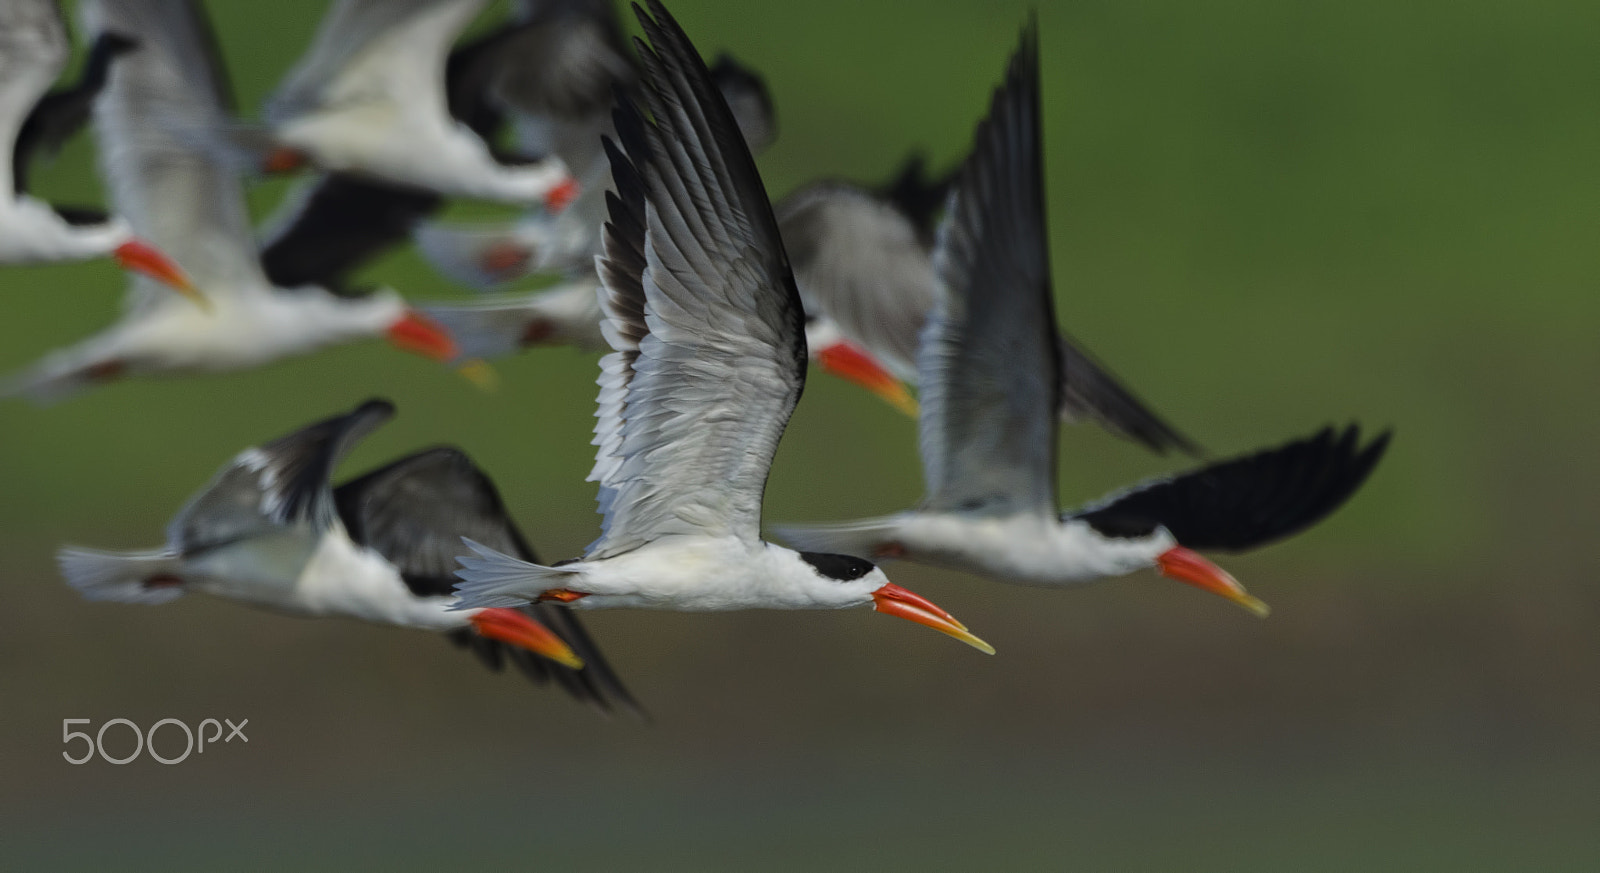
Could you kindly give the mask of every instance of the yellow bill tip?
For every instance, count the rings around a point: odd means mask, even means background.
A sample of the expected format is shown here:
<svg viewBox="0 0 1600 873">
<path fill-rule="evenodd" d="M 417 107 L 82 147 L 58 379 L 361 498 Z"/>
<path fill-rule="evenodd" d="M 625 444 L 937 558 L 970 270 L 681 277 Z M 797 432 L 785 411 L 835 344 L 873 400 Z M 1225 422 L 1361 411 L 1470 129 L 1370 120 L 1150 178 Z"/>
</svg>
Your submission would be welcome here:
<svg viewBox="0 0 1600 873">
<path fill-rule="evenodd" d="M 492 365 L 481 359 L 473 359 L 463 363 L 456 368 L 456 372 L 480 390 L 490 393 L 497 391 L 500 384 L 498 373 Z"/>
</svg>

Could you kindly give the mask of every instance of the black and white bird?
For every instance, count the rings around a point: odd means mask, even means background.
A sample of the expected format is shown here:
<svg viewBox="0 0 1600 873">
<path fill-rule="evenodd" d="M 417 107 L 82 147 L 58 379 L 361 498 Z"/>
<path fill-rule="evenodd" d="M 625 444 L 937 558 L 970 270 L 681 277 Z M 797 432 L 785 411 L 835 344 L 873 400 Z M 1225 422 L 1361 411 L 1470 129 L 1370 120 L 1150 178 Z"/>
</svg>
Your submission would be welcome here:
<svg viewBox="0 0 1600 873">
<path fill-rule="evenodd" d="M 533 44 L 509 55 L 499 67 L 492 98 L 519 133 L 520 148 L 529 154 L 552 150 L 580 177 L 582 192 L 569 208 L 559 213 L 533 211 L 512 222 L 499 224 L 422 221 L 413 234 L 421 254 L 441 273 L 474 288 L 491 289 L 537 273 L 593 274 L 593 257 L 600 252 L 600 229 L 606 219 L 604 193 L 611 189 L 609 166 L 600 149 L 601 136 L 612 135 L 610 94 L 630 91 L 636 79 L 633 60 L 621 43 L 620 28 L 609 0 L 535 4 L 544 12 L 520 27 Z M 763 77 L 727 53 L 721 53 L 710 67 L 711 74 L 753 153 L 760 155 L 776 137 L 775 110 Z"/>
<path fill-rule="evenodd" d="M 512 247 L 498 245 L 500 226 L 486 239 L 481 227 L 432 226 L 418 236 L 426 254 L 461 266 L 471 277 L 492 276 L 491 283 L 593 254 L 604 212 L 605 163 L 599 144 L 602 123 L 608 128 L 612 89 L 631 87 L 633 71 L 610 0 L 533 0 L 484 33 L 462 42 L 449 53 L 444 70 L 445 103 L 454 120 L 488 144 L 496 142 L 507 130 L 516 129 L 519 149 L 496 157 L 506 164 L 553 152 L 579 181 L 577 200 L 562 210 L 536 209 L 522 222 L 537 228 L 537 250 L 528 250 L 519 232 Z M 352 273 L 376 256 L 411 241 L 413 232 L 447 202 L 441 193 L 348 172 L 332 172 L 311 181 L 286 203 L 267 238 L 262 257 L 268 276 L 281 285 L 316 284 L 331 288 L 343 288 Z M 512 106 L 503 95 L 510 91 L 522 99 Z"/>
<path fill-rule="evenodd" d="M 135 276 L 129 288 L 123 320 L 107 330 L 48 356 L 5 386 L 4 392 L 48 399 L 122 375 L 209 372 L 247 368 L 333 344 L 369 337 L 384 337 L 403 349 L 443 361 L 455 358 L 456 349 L 448 334 L 388 289 L 349 299 L 317 287 L 277 288 L 263 274 L 240 180 L 200 143 L 183 132 L 226 124 L 228 99 L 208 22 L 196 4 L 179 0 L 87 0 L 82 7 L 88 34 L 119 34 L 137 42 L 140 49 L 120 59 L 94 109 L 94 123 L 113 202 L 139 233 L 172 255 L 199 286 L 210 306 L 199 308 L 155 290 L 149 281 Z"/>
<path fill-rule="evenodd" d="M 802 311 L 764 187 L 735 122 L 691 42 L 657 0 L 649 0 L 649 12 L 634 7 L 650 45 L 639 42 L 643 114 L 631 100 L 621 100 L 615 119 L 619 142 L 605 141 L 617 193 L 611 196 L 601 268 L 607 336 L 615 351 L 602 360 L 596 431 L 597 460 L 590 478 L 598 481 L 604 531 L 580 559 L 552 566 L 537 565 L 474 542 L 475 557 L 461 559 L 461 607 L 514 606 L 528 601 L 561 600 L 580 608 L 628 607 L 696 611 L 841 608 L 865 605 L 927 625 L 990 653 L 991 649 L 941 609 L 892 583 L 869 561 L 841 555 L 795 552 L 760 539 L 760 508 L 771 460 L 803 386 L 806 361 Z"/>
<path fill-rule="evenodd" d="M 943 286 L 918 356 L 922 393 L 920 440 L 927 494 L 917 510 L 828 526 L 781 528 L 779 536 L 796 547 L 944 565 L 1030 586 L 1067 586 L 1150 568 L 1228 598 L 1262 615 L 1267 609 L 1231 576 L 1194 550 L 1244 551 L 1302 530 L 1331 513 L 1360 487 L 1386 450 L 1388 434 L 1364 444 L 1354 425 L 1135 487 L 1059 516 L 1055 484 L 1061 347 L 1053 307 L 1044 213 L 1037 34 L 1030 22 L 961 171 L 934 260 Z"/>
<path fill-rule="evenodd" d="M 310 47 L 268 101 L 264 112 L 273 148 L 262 161 L 266 170 L 286 169 L 305 161 L 325 171 L 350 173 L 441 194 L 522 204 L 547 203 L 559 208 L 576 195 L 576 184 L 559 158 L 512 164 L 501 163 L 484 140 L 452 117 L 447 106 L 445 68 L 451 45 L 489 0 L 336 0 L 322 21 Z"/>
<path fill-rule="evenodd" d="M 605 192 L 611 190 L 608 164 L 585 172 L 583 195 L 564 213 L 533 212 L 510 224 L 419 222 L 414 234 L 420 253 L 442 274 L 473 287 L 489 290 L 537 273 L 564 272 L 564 281 L 536 292 L 488 295 L 475 301 L 432 304 L 424 310 L 451 332 L 466 359 L 487 359 L 542 345 L 568 345 L 587 350 L 607 351 L 592 259 L 599 251 Z M 521 129 L 533 129 L 541 142 L 548 141 L 571 166 L 586 166 L 582 144 L 612 132 L 609 111 L 596 120 L 592 102 L 576 99 L 576 94 L 600 94 L 598 83 L 575 72 L 614 71 L 613 59 L 628 56 L 599 35 L 620 31 L 608 4 L 579 1 L 550 4 L 562 11 L 535 31 L 541 45 L 565 45 L 547 64 L 515 64 L 502 71 L 503 80 L 522 84 L 503 105 Z M 903 382 L 858 346 L 845 340 L 832 320 L 807 309 L 806 331 L 808 355 L 825 371 L 862 386 L 914 415 L 915 401 Z M 771 95 L 761 75 L 725 52 L 710 65 L 710 75 L 727 103 L 750 150 L 759 155 L 776 136 L 777 123 Z M 632 87 L 633 76 L 615 75 L 605 92 Z M 914 200 L 918 194 L 901 181 L 895 195 Z M 517 58 L 541 57 L 530 50 L 516 53 Z"/>
<path fill-rule="evenodd" d="M 486 288 L 541 272 L 565 273 L 561 282 L 531 293 L 488 294 L 473 301 L 452 301 L 424 306 L 422 310 L 452 333 L 464 359 L 491 359 L 535 346 L 566 345 L 589 351 L 610 351 L 601 327 L 604 318 L 599 301 L 595 256 L 601 253 L 601 230 L 604 220 L 604 194 L 612 189 L 609 164 L 602 159 L 603 172 L 589 172 L 583 193 L 568 211 L 533 213 L 510 225 L 422 223 L 415 232 L 419 249 L 437 270 L 469 285 Z M 709 68 L 718 91 L 727 102 L 748 148 L 757 155 L 775 138 L 776 123 L 770 95 L 760 74 L 723 52 Z M 583 156 L 570 129 L 589 130 L 596 145 L 603 135 L 614 135 L 608 110 L 597 133 L 586 102 L 583 111 L 553 117 L 539 126 L 557 131 L 575 161 Z M 858 379 L 896 382 L 865 358 Z M 807 340 L 812 355 L 830 346 L 808 319 Z M 526 127 L 538 118 L 526 114 L 541 105 L 529 102 L 510 108 Z M 633 87 L 633 75 L 613 82 L 613 88 Z M 548 94 L 543 103 L 555 102 Z M 587 0 L 577 6 L 592 7 Z"/>
<path fill-rule="evenodd" d="M 934 259 L 934 224 L 956 175 L 927 179 L 920 156 L 912 155 L 889 183 L 875 189 L 833 178 L 806 184 L 774 206 L 807 314 L 817 322 L 813 331 L 827 331 L 836 344 L 820 356 L 823 366 L 865 386 L 913 416 L 917 409 L 899 383 L 918 384 L 917 353 L 924 326 L 942 290 Z M 1137 441 L 1158 454 L 1172 449 L 1198 455 L 1198 447 L 1147 407 L 1074 340 L 1057 333 L 1058 411 L 1065 422 L 1092 420 L 1114 434 Z M 870 370 L 870 363 L 894 380 L 852 375 L 856 370 Z"/>
<path fill-rule="evenodd" d="M 95 41 L 77 85 L 46 94 L 65 67 L 70 50 L 66 29 L 54 0 L 0 0 L 0 144 L 5 146 L 6 166 L 0 169 L 0 264 L 36 264 L 113 257 L 123 268 L 143 273 L 190 297 L 197 297 L 193 284 L 170 259 L 148 243 L 136 239 L 127 222 L 89 209 L 55 206 L 26 193 L 29 164 L 40 151 L 54 151 L 83 124 L 115 58 L 135 48 L 131 41 L 107 34 Z"/>
<path fill-rule="evenodd" d="M 460 450 L 444 446 L 414 453 L 335 488 L 329 483 L 334 468 L 352 446 L 394 414 L 391 403 L 375 400 L 238 454 L 168 525 L 166 545 L 144 552 L 104 552 L 64 547 L 57 558 L 66 582 L 90 600 L 162 605 L 193 591 L 297 616 L 351 618 L 377 624 L 448 633 L 496 667 L 508 657 L 536 679 L 554 679 L 577 696 L 604 707 L 637 708 L 569 609 L 547 603 L 523 609 L 451 610 L 453 574 L 463 535 L 532 559 L 534 554 L 514 525 L 491 481 Z"/>
</svg>

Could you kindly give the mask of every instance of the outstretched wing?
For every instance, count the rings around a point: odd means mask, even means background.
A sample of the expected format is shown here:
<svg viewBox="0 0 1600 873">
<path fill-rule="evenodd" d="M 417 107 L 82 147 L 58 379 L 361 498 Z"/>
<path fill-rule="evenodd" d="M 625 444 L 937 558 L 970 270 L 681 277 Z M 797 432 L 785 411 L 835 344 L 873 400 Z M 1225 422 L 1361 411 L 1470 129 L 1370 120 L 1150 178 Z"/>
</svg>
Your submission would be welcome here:
<svg viewBox="0 0 1600 873">
<path fill-rule="evenodd" d="M 1089 419 L 1113 434 L 1136 441 L 1160 455 L 1174 449 L 1193 456 L 1202 454 L 1199 446 L 1154 413 L 1112 374 L 1070 339 L 1062 335 L 1059 339 L 1060 378 L 1058 410 L 1062 419 L 1070 423 Z"/>
<path fill-rule="evenodd" d="M 229 123 L 230 98 L 210 25 L 197 3 L 178 0 L 87 0 L 81 8 L 88 35 L 114 34 L 133 39 L 140 47 L 117 61 L 93 112 L 100 157 L 115 213 L 127 219 L 136 234 L 171 256 L 206 294 L 267 292 L 241 184 L 233 171 L 218 164 L 205 145 L 211 132 Z M 136 307 L 152 297 L 166 298 L 169 292 L 140 277 L 130 285 L 130 305 Z"/>
<path fill-rule="evenodd" d="M 338 487 L 333 494 L 338 513 L 353 541 L 374 550 L 398 568 L 407 587 L 418 596 L 452 596 L 457 555 L 469 553 L 461 541 L 463 536 L 528 561 L 535 561 L 530 548 L 510 520 L 500 496 L 488 477 L 458 448 L 440 447 L 414 453 Z"/>
<path fill-rule="evenodd" d="M 439 210 L 445 199 L 430 191 L 402 187 L 350 174 L 326 174 L 309 181 L 286 208 L 287 216 L 278 222 L 261 251 L 261 265 L 270 283 L 282 288 L 317 286 L 343 296 L 359 296 L 360 292 L 348 285 L 352 273 L 384 252 L 407 241 L 415 224 Z"/>
<path fill-rule="evenodd" d="M 337 0 L 323 19 L 309 49 L 269 99 L 263 114 L 274 125 L 335 105 L 377 100 L 414 102 L 420 100 L 437 102 L 436 112 L 444 113 L 444 67 L 447 50 L 487 0 Z"/>
<path fill-rule="evenodd" d="M 353 445 L 394 415 L 394 406 L 385 400 L 369 400 L 349 413 L 323 420 L 241 453 L 180 511 L 168 527 L 168 542 L 182 552 L 192 552 L 222 545 L 266 529 L 302 523 L 319 530 L 335 521 L 337 509 L 329 480 L 336 464 Z"/>
<path fill-rule="evenodd" d="M 626 99 L 615 114 L 619 143 L 606 141 L 617 193 L 608 197 L 609 218 L 600 266 L 606 338 L 615 351 L 602 360 L 596 431 L 597 459 L 590 478 L 599 481 L 604 533 L 589 549 L 591 559 L 623 553 L 668 533 L 727 535 L 758 541 L 761 501 L 772 457 L 802 388 L 806 360 L 802 308 L 764 188 L 734 118 L 687 37 L 658 1 L 649 0 L 650 13 L 637 13 L 653 48 L 638 44 L 642 68 L 640 100 L 651 121 Z"/>
<path fill-rule="evenodd" d="M 1243 551 L 1294 534 L 1318 522 L 1343 504 L 1364 482 L 1384 454 L 1391 436 L 1388 431 L 1362 446 L 1359 426 L 1351 425 L 1339 432 L 1328 426 L 1314 436 L 1211 465 L 1181 475 L 1142 483 L 1063 517 L 1084 520 L 1105 537 L 1144 537 L 1159 527 L 1165 527 L 1181 545 L 1198 550 Z"/>
<path fill-rule="evenodd" d="M 510 519 L 494 483 L 459 448 L 439 447 L 414 453 L 338 487 L 333 494 L 339 514 L 353 541 L 374 550 L 397 568 L 408 588 L 419 597 L 451 597 L 457 555 L 469 553 L 462 541 L 463 536 L 532 563 L 539 560 Z M 453 635 L 457 642 L 473 650 L 493 669 L 500 669 L 507 658 L 537 682 L 555 681 L 576 697 L 608 710 L 618 705 L 637 712 L 638 707 L 570 609 L 554 604 L 535 604 L 524 608 L 530 616 L 562 637 L 584 662 L 584 669 L 576 671 L 468 630 Z"/>
<path fill-rule="evenodd" d="M 1030 23 L 978 130 L 973 151 L 961 169 L 947 217 L 942 225 L 935 263 L 945 288 L 928 320 L 919 357 L 921 396 L 920 441 L 927 492 L 925 508 L 942 510 L 1055 513 L 1055 469 L 1059 362 L 1045 229 L 1036 29 Z"/>
<path fill-rule="evenodd" d="M 69 47 L 65 28 L 54 0 L 0 0 L 0 143 L 10 155 L 24 120 L 60 74 L 66 63 Z M 4 184 L 0 184 L 0 196 L 10 199 L 13 193 L 11 177 L 1 172 Z"/>
<path fill-rule="evenodd" d="M 484 90 L 507 108 L 525 115 L 575 119 L 605 113 L 612 104 L 614 92 L 630 88 L 635 77 L 634 61 L 628 54 L 612 0 L 538 0 L 524 5 L 524 16 L 509 28 L 496 56 L 494 68 L 485 75 Z"/>
<path fill-rule="evenodd" d="M 27 190 L 27 175 L 31 163 L 41 151 L 53 157 L 89 120 L 93 103 L 106 83 L 112 62 L 119 56 L 136 48 L 136 43 L 129 38 L 114 34 L 101 34 L 93 43 L 78 79 L 73 85 L 51 91 L 34 106 L 18 131 L 12 155 L 12 164 L 16 192 Z"/>
</svg>

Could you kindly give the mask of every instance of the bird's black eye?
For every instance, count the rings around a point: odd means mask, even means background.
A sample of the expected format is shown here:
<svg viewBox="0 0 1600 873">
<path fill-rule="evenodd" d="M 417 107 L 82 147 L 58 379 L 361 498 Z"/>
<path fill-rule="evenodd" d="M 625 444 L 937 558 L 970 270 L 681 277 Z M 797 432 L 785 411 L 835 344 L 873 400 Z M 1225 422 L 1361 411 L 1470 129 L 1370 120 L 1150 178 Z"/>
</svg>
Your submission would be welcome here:
<svg viewBox="0 0 1600 873">
<path fill-rule="evenodd" d="M 808 552 L 799 552 L 800 556 L 822 576 L 838 581 L 850 581 L 860 578 L 875 569 L 875 565 L 869 561 L 848 555 Z"/>
</svg>

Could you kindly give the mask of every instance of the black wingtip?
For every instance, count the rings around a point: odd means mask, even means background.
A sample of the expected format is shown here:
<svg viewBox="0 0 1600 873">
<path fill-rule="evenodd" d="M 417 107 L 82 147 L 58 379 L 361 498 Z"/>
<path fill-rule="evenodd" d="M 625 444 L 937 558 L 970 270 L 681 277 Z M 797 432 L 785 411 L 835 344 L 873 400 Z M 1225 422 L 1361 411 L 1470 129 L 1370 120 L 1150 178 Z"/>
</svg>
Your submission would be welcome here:
<svg viewBox="0 0 1600 873">
<path fill-rule="evenodd" d="M 1353 423 L 1341 429 L 1328 426 L 1309 437 L 1208 466 L 1174 478 L 1156 481 L 1113 497 L 1075 515 L 1108 537 L 1140 537 L 1163 527 L 1182 545 L 1197 550 L 1237 552 L 1255 548 L 1300 532 L 1323 520 L 1346 502 L 1365 483 L 1389 447 L 1393 431 L 1388 429 L 1362 446 L 1360 426 Z"/>
</svg>

